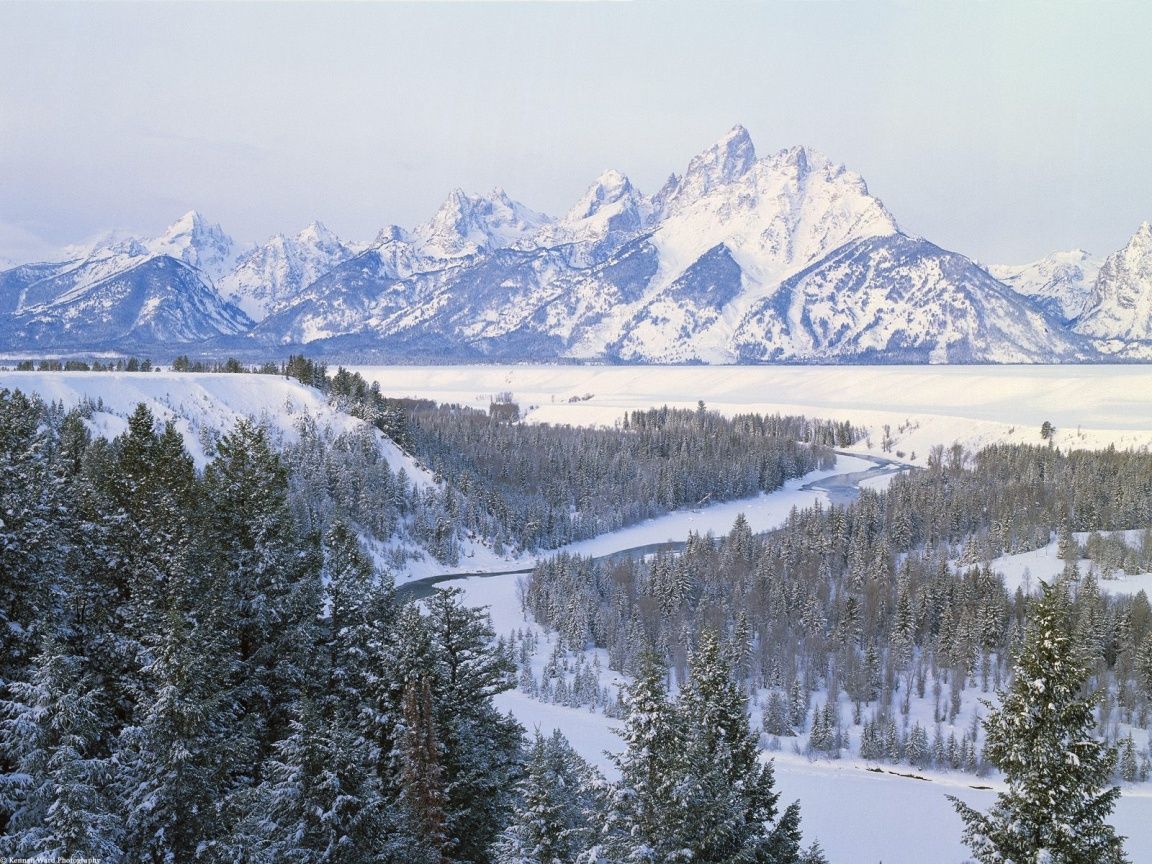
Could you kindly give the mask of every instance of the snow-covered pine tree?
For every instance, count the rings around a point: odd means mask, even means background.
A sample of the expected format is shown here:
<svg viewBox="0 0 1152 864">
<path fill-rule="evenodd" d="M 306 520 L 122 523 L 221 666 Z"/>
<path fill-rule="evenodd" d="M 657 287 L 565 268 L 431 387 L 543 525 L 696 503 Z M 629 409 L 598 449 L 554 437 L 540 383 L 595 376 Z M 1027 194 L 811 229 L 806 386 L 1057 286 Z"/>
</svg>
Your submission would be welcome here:
<svg viewBox="0 0 1152 864">
<path fill-rule="evenodd" d="M 584 856 L 592 854 L 604 816 L 605 784 L 599 773 L 576 753 L 558 730 L 547 740 L 538 731 L 530 746 L 525 775 L 520 784 L 520 797 L 511 824 L 505 829 L 493 850 L 493 864 L 574 864 Z"/>
<path fill-rule="evenodd" d="M 445 825 L 455 859 L 480 862 L 508 820 L 514 801 L 514 787 L 521 771 L 522 728 L 509 716 L 500 714 L 492 704 L 492 696 L 515 687 L 515 666 L 496 645 L 486 609 L 467 608 L 460 602 L 461 589 L 439 590 L 426 601 L 426 626 L 430 640 L 432 710 L 442 751 L 446 794 Z"/>
<path fill-rule="evenodd" d="M 0 742 L 6 755 L 14 760 L 13 772 L 0 775 L 0 800 L 11 816 L 0 842 L 0 855 L 16 858 L 54 859 L 75 856 L 114 861 L 120 857 L 120 821 L 114 813 L 115 802 L 108 793 L 113 765 L 102 744 L 110 713 L 84 657 L 71 654 L 59 640 L 48 637 L 35 662 L 30 682 L 7 682 L 12 698 L 0 703 Z"/>
<path fill-rule="evenodd" d="M 682 835 L 681 846 L 693 861 L 768 860 L 779 862 L 795 860 L 791 852 L 799 849 L 799 811 L 790 809 L 775 827 L 777 798 L 771 764 L 759 760 L 758 735 L 750 729 L 745 691 L 732 679 L 730 660 L 722 653 L 715 633 L 704 631 L 692 660 L 691 676 L 679 699 L 678 708 L 687 737 L 677 794 L 677 831 Z"/>
<path fill-rule="evenodd" d="M 965 824 L 964 839 L 982 864 L 1010 862 L 1017 864 L 1121 864 L 1126 861 L 1121 839 L 1106 821 L 1121 791 L 1108 786 L 1115 762 L 1115 751 L 1096 740 L 1091 700 L 1080 697 L 1089 672 L 1075 651 L 1067 600 L 1063 587 L 1042 584 L 1043 596 L 1033 607 L 1029 634 L 1016 666 L 1013 683 L 984 723 L 986 733 L 985 756 L 1004 773 L 1009 786 L 986 815 L 953 798 L 953 803 Z"/>
<path fill-rule="evenodd" d="M 676 826 L 673 818 L 678 772 L 677 760 L 683 757 L 684 734 L 675 711 L 668 701 L 665 682 L 666 670 L 659 657 L 649 651 L 641 654 L 635 680 L 624 690 L 623 701 L 626 720 L 621 733 L 627 748 L 623 753 L 612 757 L 622 776 L 614 787 L 605 828 L 605 847 L 610 860 L 630 861 L 641 864 L 671 861 L 679 848 L 670 830 Z"/>
<path fill-rule="evenodd" d="M 251 799 L 252 806 L 241 842 L 243 859 L 259 864 L 355 864 L 380 860 L 390 825 L 375 766 L 375 754 L 368 742 L 340 716 L 330 716 L 311 696 L 299 701 L 289 736 L 275 745 L 275 756 L 268 762 L 265 782 Z"/>
</svg>

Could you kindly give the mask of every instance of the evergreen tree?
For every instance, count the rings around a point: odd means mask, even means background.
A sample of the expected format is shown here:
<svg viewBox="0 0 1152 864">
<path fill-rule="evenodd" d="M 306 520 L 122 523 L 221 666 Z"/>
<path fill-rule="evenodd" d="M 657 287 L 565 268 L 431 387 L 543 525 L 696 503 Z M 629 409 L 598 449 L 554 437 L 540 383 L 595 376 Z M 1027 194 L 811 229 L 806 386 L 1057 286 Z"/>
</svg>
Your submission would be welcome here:
<svg viewBox="0 0 1152 864">
<path fill-rule="evenodd" d="M 524 779 L 520 783 L 520 798 L 511 823 L 496 844 L 493 859 L 496 864 L 574 864 L 594 847 L 603 814 L 603 781 L 595 770 L 575 752 L 565 738 L 557 731 L 547 740 L 537 732 L 529 751 Z"/>
<path fill-rule="evenodd" d="M 115 802 L 108 793 L 113 767 L 104 745 L 110 713 L 83 656 L 70 655 L 62 643 L 49 637 L 36 661 L 31 682 L 8 682 L 13 698 L 0 703 L 0 741 L 6 754 L 15 759 L 14 771 L 0 776 L 0 799 L 12 815 L 0 843 L 0 853 L 13 858 L 61 859 L 75 856 L 114 861 L 120 856 L 120 823 L 114 813 Z"/>
<path fill-rule="evenodd" d="M 679 780 L 677 761 L 682 758 L 685 736 L 673 707 L 668 702 L 665 685 L 666 671 L 659 658 L 650 651 L 641 656 L 635 681 L 624 690 L 623 703 L 626 720 L 621 734 L 627 749 L 623 753 L 612 757 L 622 776 L 615 785 L 607 823 L 606 849 L 613 860 L 657 864 L 674 860 L 680 849 L 673 833 L 678 826 L 675 821 L 677 784 Z"/>
<path fill-rule="evenodd" d="M 759 761 L 758 735 L 751 731 L 747 713 L 747 699 L 742 688 L 732 680 L 731 664 L 721 653 L 718 640 L 711 631 L 704 632 L 692 663 L 691 677 L 677 705 L 687 734 L 678 791 L 679 829 L 683 838 L 680 845 L 692 861 L 715 862 L 750 860 L 793 861 L 799 848 L 799 808 L 790 808 L 773 830 L 777 798 L 771 764 Z"/>
<path fill-rule="evenodd" d="M 985 719 L 987 758 L 1003 772 L 1009 786 L 986 815 L 955 799 L 951 798 L 965 825 L 964 838 L 981 864 L 999 862 L 1061 864 L 1118 864 L 1125 861 L 1121 839 L 1105 821 L 1121 791 L 1117 787 L 1107 788 L 1115 762 L 1115 752 L 1095 739 L 1091 700 L 1079 696 L 1089 674 L 1074 648 L 1066 597 L 1062 588 L 1042 584 L 1043 596 L 1033 609 L 1032 623 L 1009 690 L 1002 695 L 1002 704 Z"/>
<path fill-rule="evenodd" d="M 494 635 L 485 609 L 466 608 L 460 601 L 461 589 L 440 590 L 426 601 L 430 665 L 429 696 L 420 696 L 422 717 L 429 709 L 442 758 L 444 829 L 454 860 L 487 862 L 491 846 L 507 823 L 514 801 L 515 785 L 521 771 L 522 728 L 511 717 L 498 713 L 492 704 L 492 696 L 515 687 L 515 667 L 504 651 L 494 644 Z M 422 752 L 431 753 L 430 745 L 421 742 Z"/>
</svg>

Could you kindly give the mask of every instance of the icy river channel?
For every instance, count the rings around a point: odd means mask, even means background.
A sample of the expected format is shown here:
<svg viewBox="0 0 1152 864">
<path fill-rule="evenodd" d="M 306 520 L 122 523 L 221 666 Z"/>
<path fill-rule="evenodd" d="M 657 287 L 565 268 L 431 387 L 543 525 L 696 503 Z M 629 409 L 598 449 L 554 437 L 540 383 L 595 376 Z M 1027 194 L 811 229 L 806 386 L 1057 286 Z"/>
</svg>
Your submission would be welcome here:
<svg viewBox="0 0 1152 864">
<path fill-rule="evenodd" d="M 788 488 L 747 500 L 751 502 L 779 495 L 788 497 L 790 507 L 794 503 L 801 507 L 815 500 L 813 493 L 822 493 L 828 504 L 839 506 L 850 504 L 859 497 L 862 484 L 897 474 L 910 469 L 907 464 L 878 456 L 837 451 L 838 460 L 870 463 L 868 467 L 853 466 L 854 470 L 829 475 L 825 472 L 815 472 L 818 476 L 796 487 Z M 634 559 L 661 552 L 675 552 L 683 549 L 687 540 L 687 529 L 682 538 L 631 545 L 636 534 L 630 529 L 626 528 L 594 538 L 599 553 L 588 556 L 598 561 L 612 561 L 627 558 Z M 436 589 L 458 580 L 523 575 L 531 572 L 537 560 L 532 559 L 506 569 L 480 571 L 474 570 L 440 574 L 410 581 L 398 586 L 397 592 L 401 600 L 418 600 L 430 596 Z M 567 551 L 580 551 L 578 542 L 570 547 L 547 551 L 549 555 Z M 720 503 L 712 506 L 730 509 L 741 501 Z"/>
</svg>

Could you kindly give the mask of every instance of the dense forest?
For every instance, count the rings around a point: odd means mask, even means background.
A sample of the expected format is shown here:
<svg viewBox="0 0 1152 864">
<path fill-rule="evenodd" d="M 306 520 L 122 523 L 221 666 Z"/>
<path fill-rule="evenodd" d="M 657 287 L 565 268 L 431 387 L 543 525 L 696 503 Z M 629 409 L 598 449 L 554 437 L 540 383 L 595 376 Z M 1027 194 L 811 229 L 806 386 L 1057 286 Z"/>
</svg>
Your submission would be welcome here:
<svg viewBox="0 0 1152 864">
<path fill-rule="evenodd" d="M 1146 596 L 1102 593 L 1100 579 L 1119 567 L 1146 567 L 1150 545 L 1147 529 L 1131 542 L 1097 532 L 1152 524 L 1152 455 L 1112 451 L 1062 453 L 1052 447 L 996 446 L 970 456 L 958 448 L 932 451 L 928 468 L 897 477 L 885 493 L 866 491 L 850 506 L 795 511 L 780 529 L 755 537 L 741 517 L 725 538 L 691 536 L 684 551 L 641 560 L 594 561 L 564 554 L 538 564 L 524 590 L 524 603 L 537 621 L 556 631 L 563 649 L 606 648 L 609 668 L 633 673 L 644 654 L 655 651 L 680 678 L 702 631 L 723 633 L 739 679 L 752 695 L 774 747 L 787 740 L 809 752 L 911 763 L 916 766 L 984 771 L 979 720 L 986 711 L 974 697 L 989 695 L 1008 681 L 1035 599 L 1022 591 L 1007 592 L 1002 578 L 981 561 L 1042 546 L 1059 537 L 1075 644 L 1090 668 L 1099 734 L 1119 745 L 1118 778 L 1134 782 L 1149 776 L 1149 755 L 1125 730 L 1148 729 L 1152 704 L 1152 609 Z M 1082 573 L 1075 562 L 1083 555 L 1100 556 L 1100 564 Z M 569 700 L 581 666 L 562 662 L 573 670 L 563 688 Z M 1071 531 L 1092 532 L 1081 547 Z M 524 680 L 522 687 L 541 689 L 542 683 Z"/>
<path fill-rule="evenodd" d="M 419 605 L 398 603 L 390 575 L 371 566 L 354 529 L 335 517 L 321 535 L 292 503 L 292 464 L 275 452 L 263 428 L 245 421 L 218 437 L 211 462 L 198 472 L 172 422 L 160 427 L 144 405 L 131 414 L 126 432 L 110 441 L 90 436 L 83 414 L 3 389 L 0 399 L 0 853 L 12 857 L 90 857 L 106 862 L 573 862 L 631 863 L 662 842 L 697 861 L 821 862 L 818 845 L 801 850 L 798 807 L 778 808 L 770 768 L 759 767 L 744 696 L 707 640 L 693 658 L 691 684 L 674 700 L 665 699 L 659 665 L 626 696 L 628 734 L 618 782 L 605 782 L 559 737 L 527 743 L 517 722 L 494 709 L 491 697 L 515 684 L 515 660 L 493 634 L 484 611 L 462 607 L 456 590 L 440 591 Z M 654 821 L 670 807 L 685 817 L 679 832 L 670 834 Z M 723 799 L 699 799 L 700 784 L 731 790 Z M 685 736 L 696 742 L 693 760 L 682 758 Z"/>
</svg>

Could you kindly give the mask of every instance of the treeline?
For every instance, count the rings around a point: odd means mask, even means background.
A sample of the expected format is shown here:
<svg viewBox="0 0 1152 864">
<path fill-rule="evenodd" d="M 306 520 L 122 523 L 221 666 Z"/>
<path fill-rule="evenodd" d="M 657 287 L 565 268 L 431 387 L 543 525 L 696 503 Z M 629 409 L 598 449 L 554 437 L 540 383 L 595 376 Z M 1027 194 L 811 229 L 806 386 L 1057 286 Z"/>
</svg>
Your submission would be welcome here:
<svg viewBox="0 0 1152 864">
<path fill-rule="evenodd" d="M 139 358 L 132 356 L 103 361 L 96 359 L 86 360 L 45 358 L 38 362 L 31 359 L 18 361 L 15 367 L 16 371 L 46 371 L 57 372 L 61 371 L 132 372 L 150 372 L 157 368 L 149 358 Z"/>
<path fill-rule="evenodd" d="M 1099 530 L 1152 525 L 1152 456 L 1114 451 L 1064 453 L 1044 447 L 992 447 L 968 459 L 962 452 L 934 453 L 930 469 L 895 478 L 887 494 L 867 491 L 851 506 L 794 511 L 781 529 L 755 537 L 741 517 L 725 539 L 693 536 L 682 554 L 606 563 L 563 555 L 537 565 L 525 589 L 525 604 L 539 622 L 557 631 L 564 646 L 574 650 L 596 645 L 607 649 L 610 668 L 633 673 L 645 651 L 655 650 L 680 677 L 702 631 L 723 633 L 740 679 L 757 698 L 769 737 L 794 738 L 796 747 L 836 755 L 846 748 L 868 758 L 906 760 L 918 765 L 980 770 L 976 694 L 989 693 L 1007 681 L 1033 602 L 1023 591 L 1007 592 L 1001 577 L 978 561 L 1047 544 L 1069 528 Z M 1126 729 L 1148 728 L 1152 695 L 1152 608 L 1143 592 L 1130 596 L 1102 593 L 1096 574 L 1077 571 L 1071 542 L 1065 571 L 1078 650 L 1091 662 L 1092 685 L 1102 693 L 1097 715 L 1101 733 L 1120 744 L 1123 779 L 1139 780 L 1149 771 L 1148 751 L 1126 740 Z"/>
<path fill-rule="evenodd" d="M 429 864 L 574 864 L 579 860 L 626 864 L 656 839 L 651 815 L 673 805 L 686 819 L 678 841 L 704 863 L 757 853 L 757 860 L 785 864 L 822 860 L 801 852 L 797 808 L 777 812 L 770 770 L 757 768 L 755 788 L 710 804 L 689 783 L 646 785 L 645 761 L 660 756 L 664 778 L 699 779 L 733 788 L 749 767 L 747 716 L 716 658 L 697 661 L 698 695 L 653 732 L 645 708 L 627 720 L 636 742 L 620 757 L 623 779 L 611 785 L 580 760 L 560 737 L 527 747 L 517 722 L 493 709 L 492 696 L 514 685 L 514 660 L 492 632 L 483 611 L 462 607 L 458 590 L 439 592 L 419 606 L 398 604 L 390 576 L 373 567 L 352 530 L 335 520 L 321 536 L 294 515 L 289 471 L 261 428 L 244 421 L 216 440 L 213 459 L 198 473 L 173 423 L 159 427 L 144 405 L 131 414 L 126 433 L 110 441 L 89 436 L 82 414 L 2 389 L 0 396 L 0 775 L 0 854 L 13 858 L 87 857 L 107 862 L 425 862 Z M 719 712 L 729 712 L 736 726 L 703 744 L 696 734 Z M 681 742 L 691 739 L 708 760 L 685 762 Z M 561 789 L 550 781 L 552 769 L 583 780 Z M 557 844 L 545 859 L 536 835 Z"/>
<path fill-rule="evenodd" d="M 578 427 L 503 422 L 482 411 L 454 406 L 413 405 L 405 416 L 414 453 L 458 492 L 483 503 L 483 510 L 496 518 L 494 524 L 485 527 L 501 546 L 512 548 L 554 547 L 617 529 L 677 509 L 750 496 L 780 488 L 786 480 L 834 464 L 835 455 L 820 442 L 855 433 L 851 429 L 798 417 L 745 417 L 730 420 L 702 407 L 695 411 L 666 408 L 631 413 L 615 428 Z"/>
</svg>

